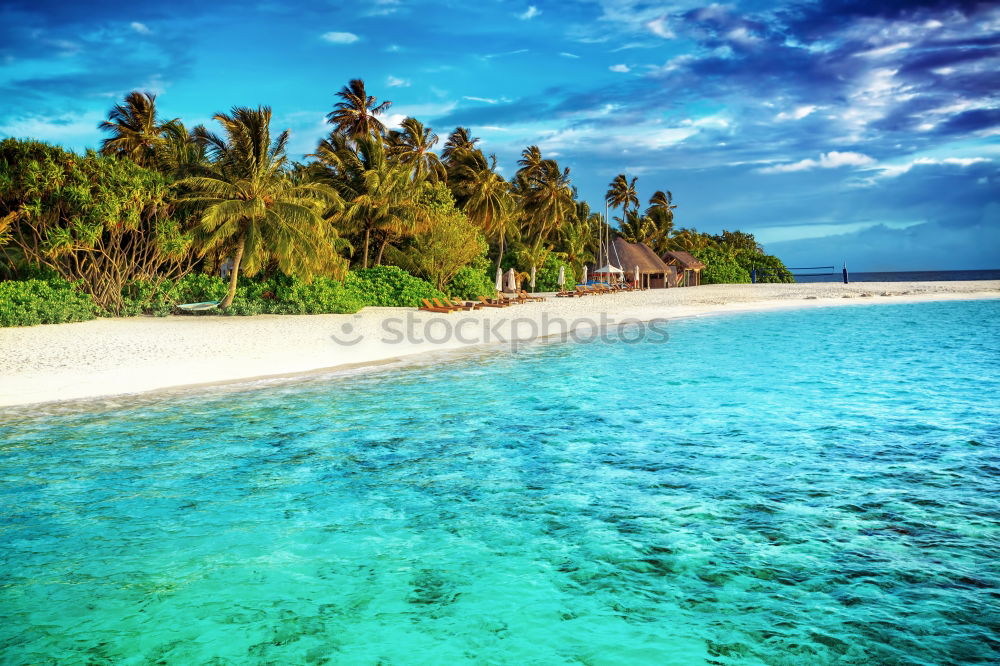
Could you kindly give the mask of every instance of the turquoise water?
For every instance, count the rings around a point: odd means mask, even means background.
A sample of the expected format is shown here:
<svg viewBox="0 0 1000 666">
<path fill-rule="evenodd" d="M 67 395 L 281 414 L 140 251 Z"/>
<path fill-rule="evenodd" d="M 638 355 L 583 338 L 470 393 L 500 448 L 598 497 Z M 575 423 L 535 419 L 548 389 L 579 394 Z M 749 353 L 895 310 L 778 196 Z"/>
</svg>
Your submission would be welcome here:
<svg viewBox="0 0 1000 666">
<path fill-rule="evenodd" d="M 539 344 L 515 353 L 494 350 L 432 365 L 244 390 L 141 399 L 127 406 L 93 404 L 29 416 L 7 411 L 0 441 L 0 663 L 128 664 L 897 664 L 996 663 L 1000 654 L 1000 300 L 902 305 L 856 306 L 718 317 L 672 323 L 667 344 Z"/>
</svg>

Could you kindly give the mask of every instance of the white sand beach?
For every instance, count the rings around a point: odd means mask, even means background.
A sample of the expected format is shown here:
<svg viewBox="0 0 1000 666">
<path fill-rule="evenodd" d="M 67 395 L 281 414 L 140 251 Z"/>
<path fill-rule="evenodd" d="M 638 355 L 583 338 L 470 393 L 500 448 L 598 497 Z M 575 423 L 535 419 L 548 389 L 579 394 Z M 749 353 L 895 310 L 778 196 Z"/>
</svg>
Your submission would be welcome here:
<svg viewBox="0 0 1000 666">
<path fill-rule="evenodd" d="M 645 321 L 741 311 L 962 299 L 1000 298 L 1000 281 L 944 282 L 838 283 L 718 285 L 570 298 L 549 297 L 544 302 L 445 314 L 422 313 L 412 308 L 366 308 L 356 315 L 317 315 L 236 317 L 204 316 L 138 317 L 0 330 L 0 407 L 120 395 L 191 385 L 226 382 L 358 366 L 401 359 L 414 359 L 432 353 L 527 339 L 637 320 Z"/>
</svg>

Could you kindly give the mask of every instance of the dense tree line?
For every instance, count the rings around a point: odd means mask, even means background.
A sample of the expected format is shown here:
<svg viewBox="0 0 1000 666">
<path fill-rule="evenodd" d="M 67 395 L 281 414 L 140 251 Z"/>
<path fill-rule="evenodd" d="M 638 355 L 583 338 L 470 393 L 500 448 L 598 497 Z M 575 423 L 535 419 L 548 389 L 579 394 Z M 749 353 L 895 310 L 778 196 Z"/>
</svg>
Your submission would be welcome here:
<svg viewBox="0 0 1000 666">
<path fill-rule="evenodd" d="M 390 264 L 404 269 L 446 292 L 454 283 L 470 294 L 490 291 L 495 268 L 514 266 L 525 275 L 537 269 L 544 288 L 562 265 L 570 276 L 579 276 L 585 263 L 596 260 L 600 241 L 616 235 L 651 246 L 658 254 L 669 249 L 686 249 L 719 269 L 715 276 L 740 281 L 744 276 L 729 269 L 758 260 L 781 271 L 748 234 L 730 231 L 714 237 L 691 229 L 675 229 L 673 193 L 658 189 L 642 211 L 634 178 L 617 175 L 606 194 L 609 206 L 622 211 L 615 228 L 577 196 L 569 170 L 531 145 L 523 150 L 516 173 L 508 181 L 498 173 L 496 156 L 484 154 L 470 128 L 455 127 L 435 152 L 441 138 L 415 118 L 405 118 L 397 129 L 387 129 L 381 119 L 392 104 L 369 94 L 362 80 L 353 80 L 341 90 L 327 119 L 331 129 L 303 163 L 287 156 L 288 131 L 272 134 L 271 109 L 238 107 L 214 115 L 219 131 L 160 117 L 153 93 L 130 92 L 99 127 L 107 134 L 98 151 L 80 155 L 36 141 L 7 139 L 0 144 L 0 242 L 6 278 L 31 278 L 40 267 L 80 286 L 102 309 L 117 314 L 126 310 L 124 295 L 137 284 L 175 283 L 189 273 L 218 274 L 224 262 L 232 269 L 220 307 L 231 307 L 243 278 L 282 275 L 308 283 L 316 276 L 343 281 L 350 271 Z"/>
</svg>

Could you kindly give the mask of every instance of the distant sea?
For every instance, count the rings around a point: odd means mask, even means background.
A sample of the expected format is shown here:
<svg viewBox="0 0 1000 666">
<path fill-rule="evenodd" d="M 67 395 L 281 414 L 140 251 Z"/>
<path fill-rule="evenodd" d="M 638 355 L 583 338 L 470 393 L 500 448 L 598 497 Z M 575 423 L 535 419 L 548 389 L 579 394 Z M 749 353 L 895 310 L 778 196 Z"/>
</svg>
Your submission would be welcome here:
<svg viewBox="0 0 1000 666">
<path fill-rule="evenodd" d="M 849 282 L 889 282 L 991 280 L 1000 280 L 1000 269 L 986 269 L 982 270 L 919 271 L 893 272 L 849 272 Z M 812 282 L 842 282 L 842 272 L 838 267 L 833 275 L 817 275 L 795 274 L 796 281 L 801 283 Z"/>
</svg>

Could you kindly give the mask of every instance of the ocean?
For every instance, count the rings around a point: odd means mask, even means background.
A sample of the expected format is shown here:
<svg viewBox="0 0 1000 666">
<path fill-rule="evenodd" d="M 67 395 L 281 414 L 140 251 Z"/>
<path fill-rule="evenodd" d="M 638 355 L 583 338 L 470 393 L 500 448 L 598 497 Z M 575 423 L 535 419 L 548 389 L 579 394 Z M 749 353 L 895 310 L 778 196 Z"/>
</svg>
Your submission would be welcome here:
<svg viewBox="0 0 1000 666">
<path fill-rule="evenodd" d="M 604 343 L 538 343 L 519 350 L 487 349 L 400 369 L 307 378 L 265 388 L 220 388 L 0 412 L 0 536 L 0 651 L 3 663 L 310 664 L 881 664 L 998 663 L 997 600 L 1000 575 L 1000 300 L 832 307 L 716 316 L 671 322 L 666 335 L 644 336 L 637 326 Z"/>
<path fill-rule="evenodd" d="M 974 270 L 924 271 L 884 272 L 853 272 L 849 271 L 849 282 L 896 282 L 919 281 L 954 281 L 977 280 L 1000 280 L 1000 269 Z M 796 282 L 842 282 L 842 276 L 841 267 L 834 269 L 834 275 L 819 275 L 795 274 Z"/>
</svg>

